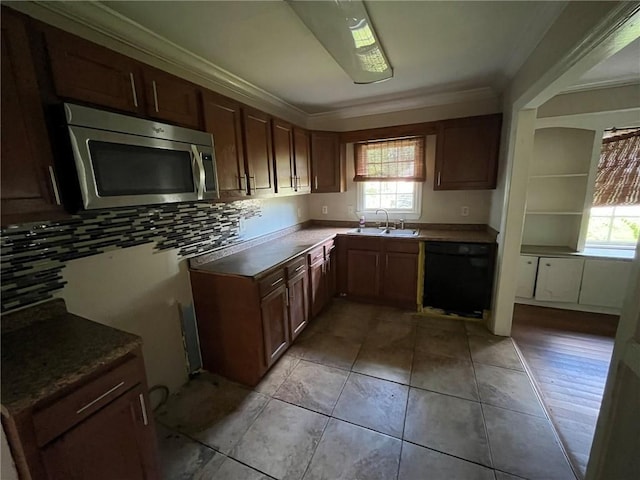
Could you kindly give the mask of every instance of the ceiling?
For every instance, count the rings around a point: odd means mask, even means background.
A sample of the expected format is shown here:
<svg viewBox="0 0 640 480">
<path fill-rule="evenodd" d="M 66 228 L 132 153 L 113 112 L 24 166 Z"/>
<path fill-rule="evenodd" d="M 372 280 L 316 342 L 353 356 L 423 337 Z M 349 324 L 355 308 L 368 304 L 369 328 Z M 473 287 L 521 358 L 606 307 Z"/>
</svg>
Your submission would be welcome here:
<svg viewBox="0 0 640 480">
<path fill-rule="evenodd" d="M 164 38 L 309 114 L 332 112 L 360 105 L 486 89 L 498 96 L 565 7 L 566 2 L 506 1 L 437 2 L 433 1 L 367 1 L 366 5 L 372 22 L 394 70 L 394 79 L 377 84 L 355 85 L 284 1 L 176 1 L 160 2 L 130 1 L 124 2 L 104 1 L 103 4 Z M 640 49 L 640 42 L 616 63 L 616 75 L 630 75 L 628 65 Z M 602 69 L 590 71 L 583 80 L 585 84 L 600 83 L 612 73 L 612 65 L 605 65 Z"/>
</svg>

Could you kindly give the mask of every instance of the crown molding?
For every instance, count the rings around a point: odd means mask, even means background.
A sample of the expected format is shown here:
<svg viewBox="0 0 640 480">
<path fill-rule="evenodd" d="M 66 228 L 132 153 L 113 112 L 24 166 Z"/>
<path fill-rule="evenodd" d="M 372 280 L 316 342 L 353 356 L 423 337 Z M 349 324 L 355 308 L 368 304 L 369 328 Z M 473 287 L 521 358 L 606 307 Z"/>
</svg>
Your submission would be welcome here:
<svg viewBox="0 0 640 480">
<path fill-rule="evenodd" d="M 174 43 L 102 4 L 97 2 L 68 2 L 34 1 L 10 3 L 14 8 L 48 23 L 55 22 L 55 16 L 62 17 L 112 39 L 152 58 L 180 69 L 199 79 L 200 83 L 224 94 L 230 92 L 232 97 L 269 112 L 300 123 L 306 124 L 307 113 L 299 108 Z"/>
<path fill-rule="evenodd" d="M 366 104 L 350 106 L 335 110 L 320 113 L 308 114 L 309 118 L 313 120 L 339 120 L 365 116 L 374 115 L 446 105 L 469 102 L 473 102 L 491 99 L 499 99 L 501 96 L 489 87 L 483 87 L 481 88 L 427 95 L 419 95 L 382 101 L 373 101 Z"/>
<path fill-rule="evenodd" d="M 558 95 L 581 92 L 596 90 L 638 85 L 640 83 L 640 79 L 635 75 L 630 75 L 625 77 L 612 80 L 597 81 L 570 86 L 566 88 L 561 92 Z"/>
</svg>

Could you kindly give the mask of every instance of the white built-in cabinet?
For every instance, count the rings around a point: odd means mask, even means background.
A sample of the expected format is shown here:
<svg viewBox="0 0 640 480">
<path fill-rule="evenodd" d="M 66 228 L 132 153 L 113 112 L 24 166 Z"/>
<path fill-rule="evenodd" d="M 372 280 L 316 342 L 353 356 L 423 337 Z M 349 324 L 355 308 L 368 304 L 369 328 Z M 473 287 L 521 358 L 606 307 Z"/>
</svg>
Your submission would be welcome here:
<svg viewBox="0 0 640 480">
<path fill-rule="evenodd" d="M 597 152 L 601 141 L 594 130 L 555 127 L 536 129 L 527 192 L 526 212 L 522 244 L 527 245 L 567 247 L 572 250 L 580 250 L 583 245 L 588 221 L 588 210 L 591 205 Z"/>
<path fill-rule="evenodd" d="M 563 258 L 541 257 L 539 260 L 536 286 L 535 291 L 535 300 L 542 301 L 577 303 L 579 298 L 584 263 L 584 259 L 580 258 Z"/>
<path fill-rule="evenodd" d="M 517 297 L 526 298 L 533 298 L 538 266 L 538 256 L 521 255 L 519 261 L 519 265 L 516 294 Z"/>
<path fill-rule="evenodd" d="M 607 307 L 621 308 L 627 291 L 627 286 L 630 276 L 632 262 L 626 261 L 587 259 L 585 263 L 579 299 L 579 304 Z"/>
</svg>

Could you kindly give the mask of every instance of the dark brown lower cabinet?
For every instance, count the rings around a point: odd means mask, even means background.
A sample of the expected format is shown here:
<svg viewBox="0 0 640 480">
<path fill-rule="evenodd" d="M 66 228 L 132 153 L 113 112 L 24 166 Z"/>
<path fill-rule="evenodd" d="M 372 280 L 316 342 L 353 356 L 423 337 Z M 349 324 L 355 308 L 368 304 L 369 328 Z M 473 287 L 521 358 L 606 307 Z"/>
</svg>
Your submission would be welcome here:
<svg viewBox="0 0 640 480">
<path fill-rule="evenodd" d="M 139 348 L 107 365 L 101 366 L 66 389 L 64 394 L 39 400 L 37 404 L 15 415 L 3 415 L 2 421 L 20 477 L 26 479 L 40 479 L 61 480 L 76 479 L 109 480 L 113 479 L 136 480 L 154 480 L 159 478 L 155 426 L 149 402 L 142 354 Z"/>
<path fill-rule="evenodd" d="M 289 280 L 287 286 L 288 290 L 289 320 L 291 336 L 292 341 L 301 333 L 308 323 L 309 315 L 309 304 L 308 300 L 309 284 L 306 265 L 303 265 L 304 270 L 302 270 L 295 276 Z"/>
<path fill-rule="evenodd" d="M 344 264 L 339 266 L 341 272 L 339 283 L 343 293 L 352 298 L 386 304 L 411 308 L 416 306 L 417 297 L 419 242 L 414 240 L 406 240 L 354 237 L 344 237 L 339 244 L 342 251 L 338 253 Z"/>
<path fill-rule="evenodd" d="M 157 478 L 154 463 L 147 455 L 148 443 L 155 441 L 148 438 L 145 424 L 146 418 L 142 413 L 141 406 L 144 390 L 138 386 L 120 397 L 77 426 L 50 443 L 42 449 L 42 457 L 48 480 L 86 479 L 98 480 L 127 479 L 148 479 Z"/>
<path fill-rule="evenodd" d="M 288 347 L 290 343 L 289 324 L 287 298 L 288 294 L 286 285 L 282 284 L 261 299 L 261 309 L 264 340 L 265 356 L 265 364 L 268 369 Z"/>
<path fill-rule="evenodd" d="M 309 281 L 310 285 L 309 289 L 310 313 L 311 318 L 317 316 L 328 303 L 335 294 L 336 290 L 336 279 L 335 266 L 334 241 L 332 240 L 312 250 L 308 255 L 309 271 Z"/>
</svg>

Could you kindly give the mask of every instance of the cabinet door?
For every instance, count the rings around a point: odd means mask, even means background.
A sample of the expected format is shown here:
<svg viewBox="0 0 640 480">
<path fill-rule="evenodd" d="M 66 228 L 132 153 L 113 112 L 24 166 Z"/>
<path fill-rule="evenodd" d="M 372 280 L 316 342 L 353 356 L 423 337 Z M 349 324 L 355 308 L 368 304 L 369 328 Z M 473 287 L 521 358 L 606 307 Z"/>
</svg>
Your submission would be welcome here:
<svg viewBox="0 0 640 480">
<path fill-rule="evenodd" d="M 243 108 L 244 151 L 249 178 L 248 192 L 252 195 L 270 194 L 275 192 L 273 175 L 271 121 L 268 115 L 253 109 Z"/>
<path fill-rule="evenodd" d="M 190 128 L 200 129 L 202 125 L 200 110 L 201 103 L 200 96 L 200 88 L 182 79 L 161 71 L 147 67 L 143 72 L 145 86 L 147 115 L 163 120 Z"/>
<path fill-rule="evenodd" d="M 34 69 L 25 26 L 21 18 L 3 7 L 1 21 L 1 49 L 2 53 L 1 84 L 1 171 L 2 225 L 26 221 L 43 220 L 55 213 L 63 212 L 56 199 L 55 180 L 50 146 L 47 133 Z"/>
<path fill-rule="evenodd" d="M 397 302 L 409 305 L 415 305 L 417 301 L 418 255 L 410 253 L 388 252 L 384 254 L 384 260 L 382 286 L 382 296 L 387 299 Z"/>
<path fill-rule="evenodd" d="M 326 247 L 325 273 L 327 288 L 327 297 L 325 302 L 327 302 L 335 296 L 337 291 L 337 256 L 335 248 L 333 243 L 332 243 Z"/>
<path fill-rule="evenodd" d="M 380 253 L 376 251 L 367 251 L 351 249 L 347 251 L 347 294 L 358 297 L 375 298 L 379 295 L 379 273 Z"/>
<path fill-rule="evenodd" d="M 443 121 L 439 123 L 436 144 L 436 166 L 434 184 L 434 190 L 451 190 L 492 189 L 496 188 L 498 154 L 500 144 L 501 114 L 496 114 Z"/>
<path fill-rule="evenodd" d="M 516 296 L 523 298 L 533 298 L 537 271 L 538 267 L 538 257 L 532 256 L 520 256 L 519 260 L 519 264 L 517 282 Z"/>
<path fill-rule="evenodd" d="M 308 323 L 309 307 L 308 296 L 309 282 L 306 270 L 289 280 L 288 285 L 289 320 L 291 336 L 292 341 L 301 333 Z"/>
<path fill-rule="evenodd" d="M 295 189 L 295 177 L 293 142 L 293 129 L 291 125 L 280 120 L 274 119 L 272 124 L 274 161 L 275 167 L 276 193 L 287 194 L 292 193 Z"/>
<path fill-rule="evenodd" d="M 327 291 L 326 279 L 324 274 L 325 264 L 324 259 L 320 260 L 310 264 L 309 268 L 310 310 L 312 318 L 318 315 L 326 303 Z"/>
<path fill-rule="evenodd" d="M 207 91 L 203 96 L 204 118 L 206 131 L 213 135 L 218 181 L 221 198 L 240 197 L 247 195 L 242 138 L 242 129 L 240 104 L 234 101 Z"/>
<path fill-rule="evenodd" d="M 295 170 L 295 176 L 296 180 L 295 185 L 297 193 L 307 193 L 311 192 L 310 156 L 310 137 L 307 131 L 294 127 L 294 148 Z"/>
<path fill-rule="evenodd" d="M 132 59 L 100 46 L 53 28 L 48 28 L 45 33 L 47 46 L 56 92 L 61 97 L 78 100 L 115 109 L 132 112 L 143 112 L 144 93 L 137 63 Z"/>
<path fill-rule="evenodd" d="M 579 301 L 580 304 L 617 308 L 622 308 L 623 303 L 627 292 L 627 285 L 630 277 L 632 261 L 596 260 L 587 259 L 585 262 Z"/>
<path fill-rule="evenodd" d="M 41 449 L 42 458 L 49 480 L 85 479 L 100 480 L 123 479 L 159 479 L 155 449 L 155 435 L 151 413 L 143 388 L 138 386 L 118 398 L 72 429 Z"/>
<path fill-rule="evenodd" d="M 262 320 L 265 354 L 265 364 L 267 368 L 273 364 L 286 349 L 290 342 L 287 309 L 287 301 L 286 286 L 281 284 L 280 286 L 261 299 L 261 305 Z"/>
<path fill-rule="evenodd" d="M 535 292 L 535 299 L 541 301 L 551 301 L 577 303 L 580 289 L 584 260 L 573 258 L 543 258 L 539 259 L 537 282 Z"/>
<path fill-rule="evenodd" d="M 312 132 L 311 137 L 311 158 L 312 182 L 312 192 L 317 193 L 322 193 L 341 192 L 345 191 L 345 175 L 341 155 L 339 134 L 334 132 Z"/>
</svg>

